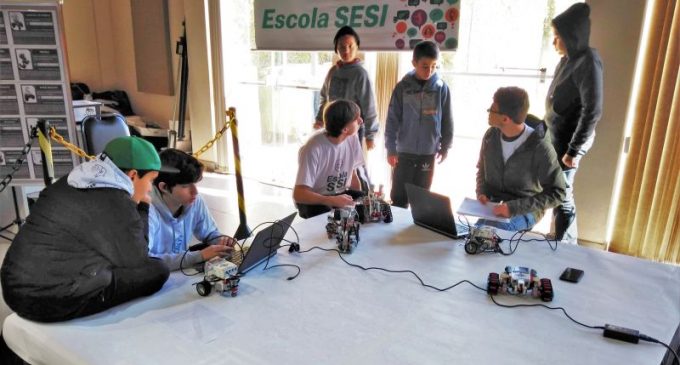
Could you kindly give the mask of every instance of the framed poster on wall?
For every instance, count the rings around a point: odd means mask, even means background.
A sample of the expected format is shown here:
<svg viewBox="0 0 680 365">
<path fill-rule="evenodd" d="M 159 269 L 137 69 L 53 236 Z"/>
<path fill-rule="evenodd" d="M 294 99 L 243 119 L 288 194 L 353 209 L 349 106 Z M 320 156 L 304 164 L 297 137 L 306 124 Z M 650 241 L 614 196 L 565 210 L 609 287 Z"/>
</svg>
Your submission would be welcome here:
<svg viewBox="0 0 680 365">
<path fill-rule="evenodd" d="M 47 1 L 31 3 L 9 0 L 0 4 L 0 180 L 13 170 L 14 161 L 23 157 L 23 148 L 29 141 L 32 127 L 42 120 L 49 122 L 67 141 L 76 141 L 76 129 L 71 105 L 70 86 L 65 47 L 61 6 L 57 1 Z M 26 154 L 25 161 L 14 174 L 11 184 L 16 185 L 28 184 L 34 185 L 43 183 L 40 148 L 36 137 L 32 143 L 31 151 Z M 65 175 L 80 161 L 62 145 L 52 142 L 52 152 L 55 179 Z"/>
</svg>

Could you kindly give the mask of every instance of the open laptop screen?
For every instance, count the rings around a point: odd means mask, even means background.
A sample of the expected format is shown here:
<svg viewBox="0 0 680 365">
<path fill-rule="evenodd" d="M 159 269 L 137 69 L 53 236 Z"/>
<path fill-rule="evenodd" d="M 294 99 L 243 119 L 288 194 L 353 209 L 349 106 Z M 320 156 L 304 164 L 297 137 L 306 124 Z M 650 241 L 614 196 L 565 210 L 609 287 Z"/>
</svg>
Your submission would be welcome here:
<svg viewBox="0 0 680 365">
<path fill-rule="evenodd" d="M 244 274 L 269 258 L 275 255 L 280 247 L 281 243 L 297 213 L 295 212 L 283 219 L 275 222 L 266 228 L 258 232 L 252 242 L 248 251 L 239 267 L 239 273 Z"/>
<path fill-rule="evenodd" d="M 465 236 L 466 232 L 458 232 L 454 217 L 452 213 L 450 201 L 449 197 L 434 193 L 426 189 L 410 184 L 405 184 L 413 218 L 416 224 L 453 238 L 458 238 Z"/>
</svg>

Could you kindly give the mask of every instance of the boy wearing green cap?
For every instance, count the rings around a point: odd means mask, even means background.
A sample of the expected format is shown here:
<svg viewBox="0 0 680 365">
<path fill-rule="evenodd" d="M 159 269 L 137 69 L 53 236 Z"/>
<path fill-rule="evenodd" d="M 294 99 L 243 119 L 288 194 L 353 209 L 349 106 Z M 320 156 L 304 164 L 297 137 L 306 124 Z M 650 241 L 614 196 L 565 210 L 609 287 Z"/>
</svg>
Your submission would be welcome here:
<svg viewBox="0 0 680 365">
<path fill-rule="evenodd" d="M 161 261 L 148 256 L 148 213 L 152 183 L 159 171 L 177 172 L 162 167 L 158 154 L 150 143 L 136 137 L 120 137 L 109 142 L 104 151 L 93 160 L 80 165 L 64 177 L 44 189 L 10 247 L 3 263 L 0 275 L 4 298 L 9 307 L 23 317 L 34 321 L 49 322 L 63 321 L 96 313 L 133 299 L 155 293 L 162 287 L 169 275 L 168 267 Z"/>
</svg>

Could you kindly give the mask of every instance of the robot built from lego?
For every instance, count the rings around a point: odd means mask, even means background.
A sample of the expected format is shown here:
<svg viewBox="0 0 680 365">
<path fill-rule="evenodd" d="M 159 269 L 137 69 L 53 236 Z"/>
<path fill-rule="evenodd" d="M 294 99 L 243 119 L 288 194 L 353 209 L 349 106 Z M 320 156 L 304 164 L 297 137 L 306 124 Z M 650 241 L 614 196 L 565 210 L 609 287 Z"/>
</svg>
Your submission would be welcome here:
<svg viewBox="0 0 680 365">
<path fill-rule="evenodd" d="M 552 285 L 550 279 L 538 277 L 536 270 L 525 267 L 506 266 L 504 271 L 500 275 L 497 273 L 489 273 L 487 284 L 487 293 L 491 295 L 502 294 L 521 295 L 525 295 L 529 293 L 534 297 L 540 297 L 541 301 L 548 302 L 552 301 L 554 294 Z"/>
<path fill-rule="evenodd" d="M 204 276 L 204 280 L 196 284 L 196 289 L 199 295 L 204 296 L 208 296 L 214 287 L 215 291 L 220 293 L 224 296 L 228 295 L 235 297 L 238 293 L 238 288 L 240 280 L 240 276 L 238 273 L 238 266 L 231 262 L 219 257 L 214 258 L 205 262 Z"/>
<path fill-rule="evenodd" d="M 343 253 L 351 253 L 358 244 L 359 240 L 359 235 L 360 225 L 357 212 L 354 207 L 346 207 L 344 208 L 336 208 L 332 210 L 327 219 L 326 229 L 329 239 L 335 237 L 337 242 L 339 251 Z"/>
<path fill-rule="evenodd" d="M 470 233 L 466 241 L 464 247 L 467 254 L 476 254 L 482 252 L 502 252 L 502 251 L 499 245 L 502 239 L 496 232 L 496 231 L 493 227 L 484 226 L 480 227 L 470 227 Z"/>
<path fill-rule="evenodd" d="M 356 210 L 358 214 L 358 218 L 361 223 L 376 222 L 382 221 L 386 223 L 391 223 L 393 219 L 391 208 L 389 204 L 385 202 L 384 198 L 383 187 L 381 184 L 377 192 L 373 192 L 373 186 L 369 189 L 367 194 L 357 200 Z"/>
</svg>

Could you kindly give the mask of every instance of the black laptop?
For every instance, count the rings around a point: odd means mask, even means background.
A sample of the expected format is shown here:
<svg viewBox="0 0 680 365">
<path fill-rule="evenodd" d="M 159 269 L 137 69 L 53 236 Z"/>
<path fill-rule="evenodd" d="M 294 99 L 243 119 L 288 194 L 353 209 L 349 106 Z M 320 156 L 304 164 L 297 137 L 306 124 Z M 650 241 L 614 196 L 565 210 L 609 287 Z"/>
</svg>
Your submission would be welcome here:
<svg viewBox="0 0 680 365">
<path fill-rule="evenodd" d="M 281 220 L 278 220 L 266 228 L 257 233 L 240 263 L 234 262 L 236 260 L 230 260 L 239 266 L 238 270 L 239 274 L 244 274 L 256 267 L 265 261 L 276 255 L 277 251 L 281 246 L 282 241 L 293 221 L 297 213 L 295 212 Z"/>
<path fill-rule="evenodd" d="M 437 232 L 444 235 L 455 239 L 464 238 L 469 234 L 469 230 L 468 226 L 456 222 L 452 213 L 450 201 L 448 197 L 438 194 L 412 184 L 407 183 L 406 188 L 409 204 L 410 202 L 412 216 L 415 224 Z"/>
</svg>

